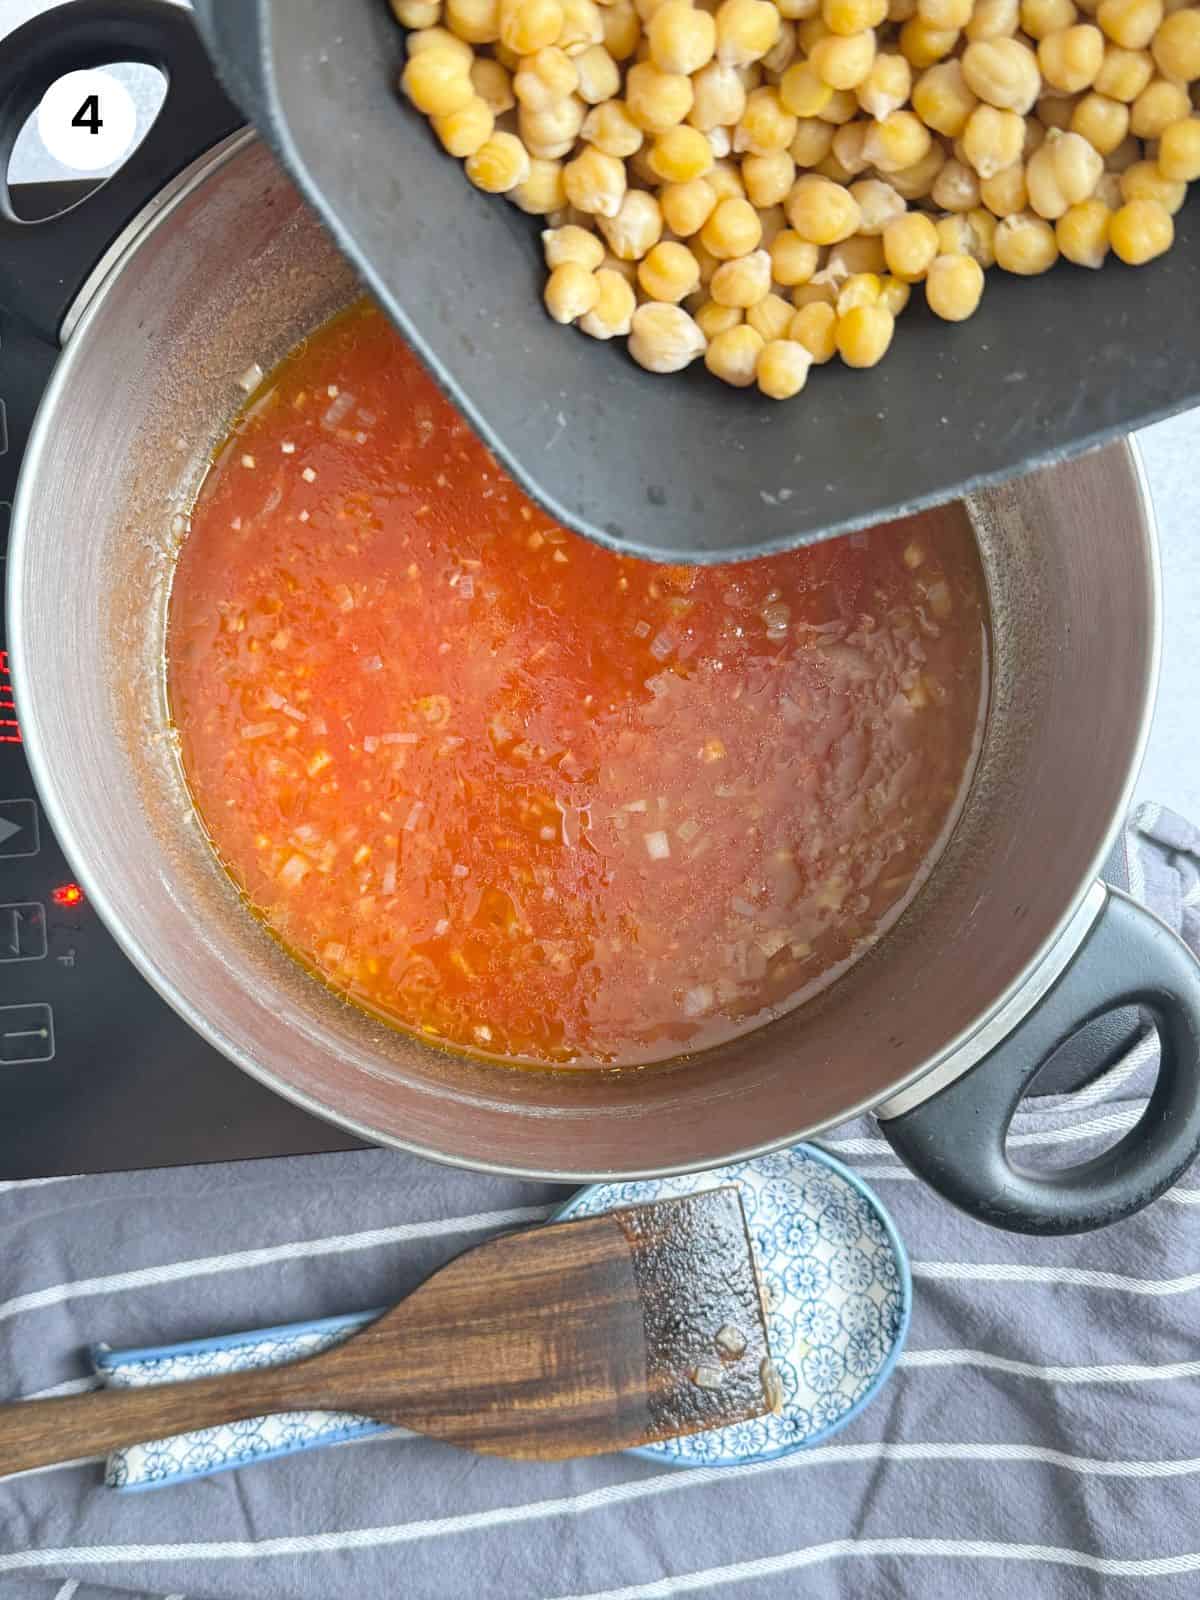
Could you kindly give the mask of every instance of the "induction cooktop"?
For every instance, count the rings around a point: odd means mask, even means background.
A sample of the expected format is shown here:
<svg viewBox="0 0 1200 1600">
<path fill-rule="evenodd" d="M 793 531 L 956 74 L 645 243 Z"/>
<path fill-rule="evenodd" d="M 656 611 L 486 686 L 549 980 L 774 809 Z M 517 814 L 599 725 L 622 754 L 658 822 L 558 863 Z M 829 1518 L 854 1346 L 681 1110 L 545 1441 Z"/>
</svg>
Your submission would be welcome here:
<svg viewBox="0 0 1200 1600">
<path fill-rule="evenodd" d="M 356 1148 L 358 1141 L 270 1093 L 214 1051 L 143 980 L 100 922 L 47 824 L 26 758 L 10 677 L 4 621 L 0 618 L 0 1181 Z M 0 573 L 6 573 L 7 540 L 17 477 L 34 415 L 58 353 L 0 309 Z M 65 185 L 24 185 L 17 211 L 27 219 L 51 214 L 75 197 Z M 103 206 L 103 190 L 88 202 Z"/>
</svg>

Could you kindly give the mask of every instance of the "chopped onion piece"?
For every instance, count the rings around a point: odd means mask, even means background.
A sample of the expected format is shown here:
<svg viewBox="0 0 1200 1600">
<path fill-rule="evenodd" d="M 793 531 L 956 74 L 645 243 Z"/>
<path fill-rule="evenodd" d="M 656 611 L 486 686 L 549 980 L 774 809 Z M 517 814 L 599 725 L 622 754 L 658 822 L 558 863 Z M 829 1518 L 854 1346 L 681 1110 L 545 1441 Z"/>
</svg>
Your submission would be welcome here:
<svg viewBox="0 0 1200 1600">
<path fill-rule="evenodd" d="M 684 843 L 688 843 L 700 833 L 702 826 L 694 819 L 688 819 L 679 825 L 676 831 L 678 836 Z"/>
<path fill-rule="evenodd" d="M 425 808 L 424 802 L 417 800 L 413 804 L 403 825 L 404 831 L 414 831 Z"/>
<path fill-rule="evenodd" d="M 348 392 L 343 392 L 336 395 L 321 417 L 321 426 L 327 429 L 334 429 L 346 417 L 355 404 L 354 396 Z"/>
<path fill-rule="evenodd" d="M 383 665 L 382 658 L 376 654 L 364 659 L 361 665 L 361 670 L 365 672 L 373 672 L 381 670 Z"/>
<path fill-rule="evenodd" d="M 463 864 L 459 863 L 452 866 L 452 875 L 457 878 L 466 878 L 469 874 L 469 868 Z"/>
<path fill-rule="evenodd" d="M 311 869 L 311 863 L 302 855 L 297 853 L 290 856 L 277 875 L 279 883 L 286 888 L 291 888 L 297 886 Z"/>
<path fill-rule="evenodd" d="M 647 637 L 650 632 L 650 624 L 643 620 L 639 620 L 634 627 L 633 632 L 636 637 L 643 638 Z"/>
<path fill-rule="evenodd" d="M 471 599 L 474 595 L 474 580 L 471 574 L 465 573 L 460 578 L 458 585 L 459 594 L 464 598 Z"/>
<path fill-rule="evenodd" d="M 625 812 L 638 813 L 643 813 L 647 811 L 647 803 L 645 798 L 624 804 L 622 808 Z"/>
<path fill-rule="evenodd" d="M 239 387 L 248 394 L 253 393 L 263 381 L 264 371 L 258 363 L 254 362 L 244 371 L 238 381 Z"/>
<path fill-rule="evenodd" d="M 714 1004 L 715 996 L 712 986 L 708 985 L 700 985 L 690 989 L 685 992 L 683 1003 L 684 1016 L 695 1017 L 705 1014 L 711 1010 Z"/>
<path fill-rule="evenodd" d="M 243 724 L 240 730 L 240 737 L 246 740 L 258 739 L 276 731 L 278 724 L 273 720 L 267 720 L 255 723 Z"/>
<path fill-rule="evenodd" d="M 316 480 L 316 472 L 311 466 L 307 466 L 302 469 L 301 476 L 305 481 L 310 483 Z"/>
<path fill-rule="evenodd" d="M 649 647 L 650 653 L 658 660 L 663 661 L 671 654 L 674 647 L 674 639 L 670 629 L 663 629 L 652 640 Z"/>
<path fill-rule="evenodd" d="M 416 733 L 408 732 L 391 732 L 381 735 L 381 742 L 385 745 L 409 745 L 418 743 L 419 737 Z"/>
<path fill-rule="evenodd" d="M 363 748 L 369 756 L 373 756 L 379 748 L 379 741 L 373 733 L 368 733 L 363 740 Z"/>
<path fill-rule="evenodd" d="M 448 919 L 443 918 L 437 921 L 434 928 L 434 933 L 435 937 L 441 937 L 449 930 L 450 924 Z"/>
<path fill-rule="evenodd" d="M 657 830 L 644 835 L 644 844 L 651 860 L 661 860 L 669 858 L 671 853 L 669 838 L 665 831 Z"/>
</svg>

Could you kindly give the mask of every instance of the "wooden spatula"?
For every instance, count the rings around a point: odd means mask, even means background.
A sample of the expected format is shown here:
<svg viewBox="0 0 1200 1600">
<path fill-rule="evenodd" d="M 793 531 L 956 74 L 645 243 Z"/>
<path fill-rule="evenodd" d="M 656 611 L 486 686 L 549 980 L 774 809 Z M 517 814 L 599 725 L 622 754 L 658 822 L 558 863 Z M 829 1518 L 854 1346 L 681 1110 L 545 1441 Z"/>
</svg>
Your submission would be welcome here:
<svg viewBox="0 0 1200 1600">
<path fill-rule="evenodd" d="M 113 1448 L 276 1412 L 319 1410 L 358 1413 L 490 1454 L 544 1460 L 600 1453 L 708 1429 L 762 1414 L 778 1402 L 778 1379 L 770 1360 L 753 1257 L 739 1192 L 727 1187 L 492 1239 L 451 1261 L 395 1308 L 341 1345 L 294 1364 L 186 1382 L 0 1406 L 0 1473 L 7 1474 L 109 1451 Z"/>
</svg>

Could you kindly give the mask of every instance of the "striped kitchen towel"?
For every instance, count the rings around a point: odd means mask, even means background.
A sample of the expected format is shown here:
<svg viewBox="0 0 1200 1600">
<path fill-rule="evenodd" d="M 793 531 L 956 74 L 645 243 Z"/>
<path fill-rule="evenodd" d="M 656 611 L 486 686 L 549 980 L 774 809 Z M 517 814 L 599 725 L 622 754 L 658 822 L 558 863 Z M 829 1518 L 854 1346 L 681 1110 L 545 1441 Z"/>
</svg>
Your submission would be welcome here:
<svg viewBox="0 0 1200 1600">
<path fill-rule="evenodd" d="M 820 1141 L 879 1190 L 910 1249 L 916 1300 L 907 1350 L 882 1396 L 832 1441 L 776 1463 L 684 1471 L 625 1456 L 546 1466 L 487 1459 L 394 1431 L 148 1495 L 124 1496 L 104 1489 L 99 1461 L 0 1480 L 0 1600 L 458 1600 L 649 1600 L 688 1595 L 754 1600 L 1082 1600 L 1196 1600 L 1200 1582 L 1200 1178 L 1194 1173 L 1137 1218 L 1090 1237 L 1037 1240 L 990 1231 L 949 1208 L 905 1172 L 867 1118 Z M 6 1398 L 78 1391 L 89 1383 L 86 1350 L 97 1341 L 146 1345 L 352 1311 L 394 1300 L 460 1248 L 496 1229 L 539 1221 L 564 1197 L 560 1188 L 447 1170 L 395 1152 L 369 1152 L 0 1187 L 0 1385 Z M 1012 1141 L 1030 1159 L 1077 1160 L 1132 1125 L 1154 1072 L 1154 1041 L 1138 1034 L 1102 1079 L 1056 1083 L 1018 1115 Z M 1112 871 L 1200 946 L 1200 832 L 1155 807 L 1134 818 Z"/>
</svg>

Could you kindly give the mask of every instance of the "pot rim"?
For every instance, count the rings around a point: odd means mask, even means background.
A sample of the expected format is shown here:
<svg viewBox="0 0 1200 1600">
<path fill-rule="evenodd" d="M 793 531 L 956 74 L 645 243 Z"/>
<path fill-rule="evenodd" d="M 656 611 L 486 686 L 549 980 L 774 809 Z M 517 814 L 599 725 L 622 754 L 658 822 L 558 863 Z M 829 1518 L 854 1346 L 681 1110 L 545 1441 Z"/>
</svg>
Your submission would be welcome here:
<svg viewBox="0 0 1200 1600">
<path fill-rule="evenodd" d="M 533 1180 L 580 1183 L 683 1175 L 774 1153 L 879 1108 L 884 1117 L 911 1110 L 971 1068 L 996 1041 L 997 1021 L 1003 1016 L 1005 1033 L 1024 1017 L 1070 961 L 1105 902 L 1099 872 L 1125 820 L 1141 767 L 1155 707 L 1162 649 L 1162 580 L 1156 521 L 1142 457 L 1132 437 L 1102 448 L 1105 455 L 1124 454 L 1142 513 L 1137 534 L 1142 538 L 1150 583 L 1147 669 L 1136 738 L 1116 807 L 1084 873 L 1057 922 L 1024 969 L 987 1009 L 936 1053 L 904 1074 L 883 1093 L 870 1095 L 824 1119 L 720 1156 L 627 1170 L 583 1167 L 553 1169 L 457 1156 L 395 1136 L 338 1111 L 281 1080 L 208 1019 L 161 970 L 150 950 L 121 921 L 81 853 L 56 778 L 44 756 L 36 717 L 22 705 L 21 683 L 28 651 L 27 630 L 15 597 L 22 589 L 35 483 L 61 395 L 70 383 L 88 330 L 129 259 L 156 229 L 167 223 L 180 203 L 230 161 L 260 142 L 252 130 L 241 129 L 215 145 L 155 196 L 114 241 L 90 275 L 64 321 L 65 345 L 41 400 L 28 443 L 14 499 L 8 558 L 8 637 L 13 679 L 28 761 L 51 828 L 108 931 L 135 968 L 200 1036 L 254 1079 L 313 1116 L 337 1126 L 372 1145 L 401 1149 L 443 1165 Z"/>
</svg>

